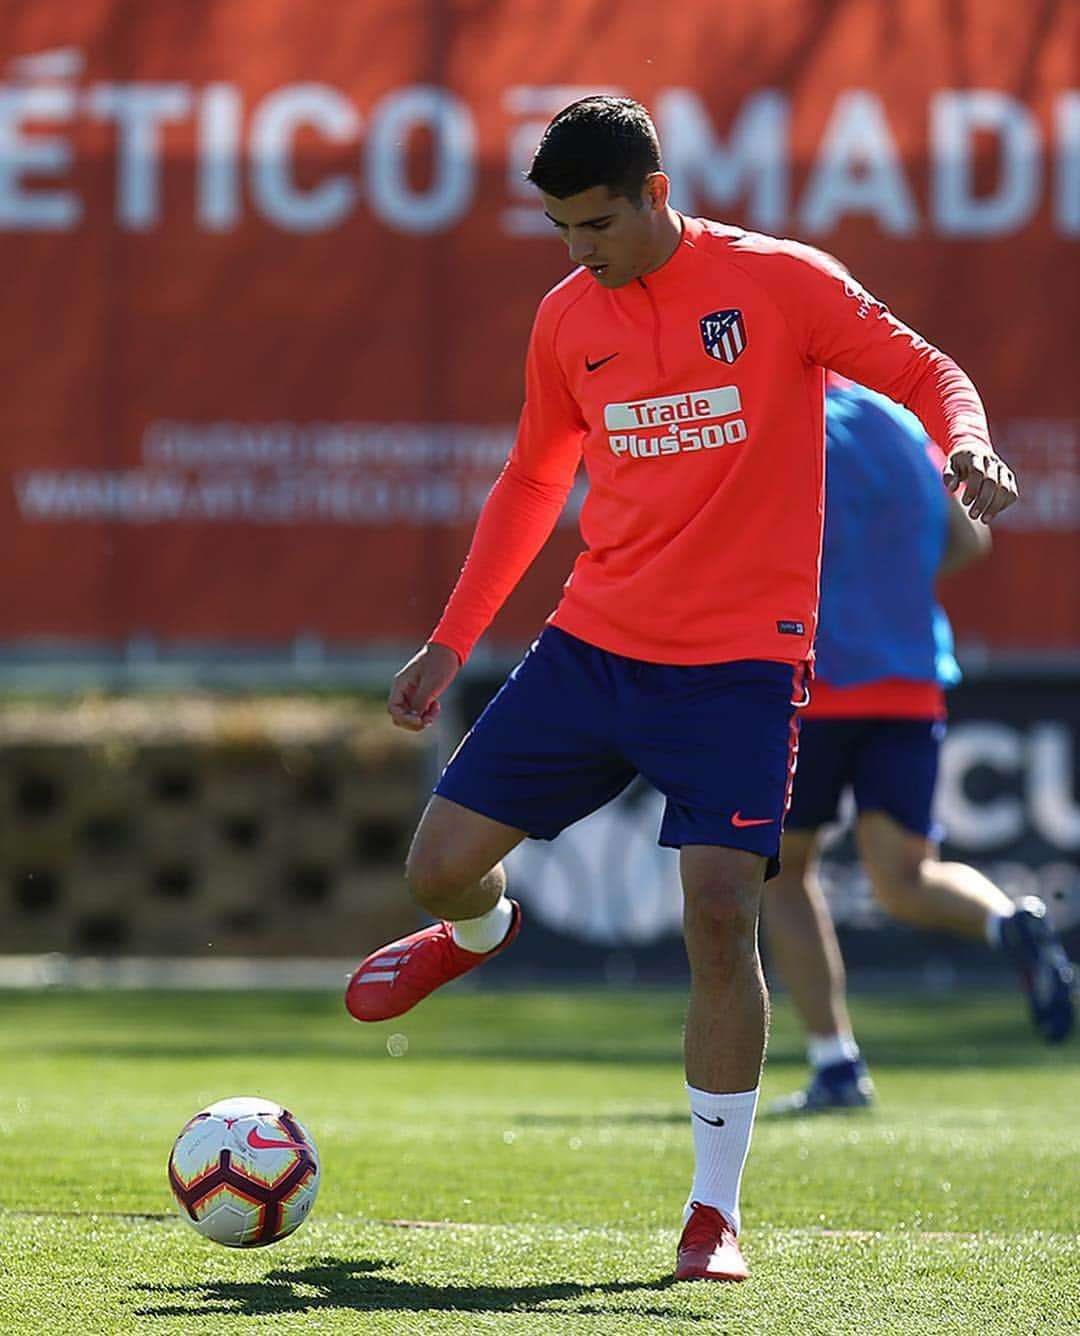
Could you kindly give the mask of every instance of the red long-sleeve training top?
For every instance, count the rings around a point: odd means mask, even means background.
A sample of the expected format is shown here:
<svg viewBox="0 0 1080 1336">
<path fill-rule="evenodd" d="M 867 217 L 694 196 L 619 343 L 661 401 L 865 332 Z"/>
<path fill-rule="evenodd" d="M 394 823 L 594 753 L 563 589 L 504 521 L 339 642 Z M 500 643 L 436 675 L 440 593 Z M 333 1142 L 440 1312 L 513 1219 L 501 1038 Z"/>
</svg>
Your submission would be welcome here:
<svg viewBox="0 0 1080 1336">
<path fill-rule="evenodd" d="M 823 510 L 824 369 L 829 367 L 910 407 L 942 448 L 990 445 L 985 413 L 972 383 L 955 363 L 908 328 L 826 256 L 806 245 L 683 217 L 681 241 L 670 259 L 656 271 L 616 289 L 604 289 L 585 269 L 577 269 L 543 298 L 535 320 L 526 362 L 526 396 L 514 448 L 482 511 L 466 562 L 431 640 L 450 646 L 464 660 L 551 533 L 583 457 L 589 485 L 579 521 L 586 548 L 577 560 L 550 622 L 605 650 L 655 663 L 694 664 L 753 658 L 795 663 L 810 659 L 815 628 Z"/>
</svg>

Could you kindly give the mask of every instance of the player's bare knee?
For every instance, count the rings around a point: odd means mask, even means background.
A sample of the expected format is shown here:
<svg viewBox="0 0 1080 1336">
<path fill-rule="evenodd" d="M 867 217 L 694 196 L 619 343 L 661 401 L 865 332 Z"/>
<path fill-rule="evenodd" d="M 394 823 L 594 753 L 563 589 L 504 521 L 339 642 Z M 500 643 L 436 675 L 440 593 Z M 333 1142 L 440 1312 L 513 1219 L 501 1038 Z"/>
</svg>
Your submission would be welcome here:
<svg viewBox="0 0 1080 1336">
<path fill-rule="evenodd" d="M 448 860 L 436 850 L 419 850 L 415 848 L 410 851 L 406 864 L 406 879 L 410 892 L 420 907 L 436 917 L 453 917 L 462 893 L 466 888 L 459 873 Z"/>
<path fill-rule="evenodd" d="M 685 933 L 689 952 L 718 963 L 741 954 L 756 950 L 756 924 L 760 896 L 758 888 L 751 889 L 721 881 L 686 893 Z"/>
<path fill-rule="evenodd" d="M 875 869 L 871 878 L 872 888 L 881 907 L 891 916 L 898 919 L 918 918 L 917 908 L 922 898 L 922 883 L 919 864 L 914 863 L 882 869 Z"/>
</svg>

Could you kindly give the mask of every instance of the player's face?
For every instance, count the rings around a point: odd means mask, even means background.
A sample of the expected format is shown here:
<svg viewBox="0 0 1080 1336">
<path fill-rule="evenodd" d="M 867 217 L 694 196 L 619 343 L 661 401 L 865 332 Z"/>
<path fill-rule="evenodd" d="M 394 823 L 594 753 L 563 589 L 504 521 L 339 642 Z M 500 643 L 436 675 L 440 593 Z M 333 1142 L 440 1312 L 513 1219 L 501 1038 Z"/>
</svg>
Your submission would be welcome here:
<svg viewBox="0 0 1080 1336">
<path fill-rule="evenodd" d="M 545 212 L 566 243 L 573 263 L 585 266 L 600 284 L 609 288 L 617 288 L 659 267 L 672 253 L 672 216 L 667 207 L 669 184 L 663 173 L 654 173 L 646 179 L 641 198 L 636 202 L 612 193 L 607 186 L 598 186 L 562 199 L 542 193 Z"/>
</svg>

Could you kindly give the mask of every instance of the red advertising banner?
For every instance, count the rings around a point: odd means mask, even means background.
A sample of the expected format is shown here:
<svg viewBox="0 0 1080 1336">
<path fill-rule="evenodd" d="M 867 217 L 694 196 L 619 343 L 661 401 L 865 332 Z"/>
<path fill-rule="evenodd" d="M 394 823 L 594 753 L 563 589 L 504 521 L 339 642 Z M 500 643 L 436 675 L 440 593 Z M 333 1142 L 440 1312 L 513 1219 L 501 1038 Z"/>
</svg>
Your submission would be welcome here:
<svg viewBox="0 0 1080 1336">
<path fill-rule="evenodd" d="M 1080 9 L 1069 0 L 1024 7 L 1001 0 L 839 0 L 828 6 L 784 0 L 737 6 L 685 0 L 669 23 L 646 6 L 338 0 L 8 0 L 0 54 L 0 240 L 6 263 L 0 512 L 8 553 L 0 568 L 0 642 L 114 640 L 145 632 L 168 642 L 278 643 L 308 632 L 336 644 L 410 647 L 430 630 L 459 567 L 477 510 L 509 447 L 520 400 L 524 346 L 537 301 L 568 264 L 521 176 L 545 122 L 571 98 L 601 88 L 637 96 L 654 111 L 679 207 L 761 230 L 800 237 L 833 252 L 902 317 L 962 362 L 985 395 L 1000 448 L 1020 474 L 1025 499 L 1001 520 L 991 561 L 950 586 L 959 639 L 998 651 L 1080 649 L 1080 400 L 1073 362 L 1080 342 Z M 495 626 L 495 643 L 522 644 L 553 604 L 578 544 L 572 512 Z"/>
</svg>

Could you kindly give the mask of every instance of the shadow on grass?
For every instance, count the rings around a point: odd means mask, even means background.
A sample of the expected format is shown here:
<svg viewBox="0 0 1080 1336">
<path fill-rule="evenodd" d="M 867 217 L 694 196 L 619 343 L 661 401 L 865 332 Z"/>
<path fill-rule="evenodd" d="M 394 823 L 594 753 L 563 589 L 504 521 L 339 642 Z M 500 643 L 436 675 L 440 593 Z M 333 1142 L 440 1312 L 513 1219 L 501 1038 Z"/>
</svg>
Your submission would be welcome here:
<svg viewBox="0 0 1080 1336">
<path fill-rule="evenodd" d="M 178 1001 L 166 994 L 50 996 L 39 999 L 37 1026 L 27 1030 L 16 1022 L 6 1028 L 13 1048 L 33 1043 L 35 1053 L 57 1058 L 140 1061 L 233 1058 L 292 1061 L 298 1057 L 296 1033 L 303 1029 L 305 1061 L 387 1062 L 386 1040 L 400 1030 L 409 1038 L 409 1063 L 455 1064 L 474 1062 L 677 1068 L 681 1059 L 681 1034 L 685 1001 L 682 993 L 592 994 L 554 991 L 541 994 L 499 992 L 499 1024 L 492 1026 L 491 994 L 462 992 L 431 1004 L 425 1012 L 372 1026 L 356 1026 L 337 1004 L 320 995 L 218 995 Z M 856 1028 L 874 1068 L 1053 1068 L 1080 1055 L 1080 1049 L 1044 1045 L 1033 1032 L 1020 992 L 930 997 L 907 993 L 853 999 Z M 770 1063 L 803 1065 L 803 1038 L 787 999 L 780 993 L 775 1010 Z M 77 1002 L 78 1029 L 67 1023 Z M 220 1024 L 223 1006 L 232 1019 L 228 1027 Z"/>
<path fill-rule="evenodd" d="M 689 1110 L 681 1109 L 677 1111 L 656 1112 L 640 1111 L 600 1112 L 593 1114 L 570 1111 L 562 1113 L 529 1113 L 510 1115 L 514 1127 L 585 1126 L 637 1126 L 688 1125 Z"/>
<path fill-rule="evenodd" d="M 185 1285 L 139 1285 L 134 1288 L 147 1296 L 148 1304 L 136 1311 L 144 1318 L 201 1317 L 228 1315 L 255 1317 L 272 1314 L 348 1311 L 418 1312 L 422 1311 L 524 1313 L 540 1310 L 549 1302 L 579 1299 L 589 1301 L 582 1306 L 561 1307 L 551 1312 L 598 1312 L 596 1301 L 604 1296 L 643 1290 L 659 1291 L 676 1283 L 670 1275 L 651 1282 L 615 1282 L 592 1285 L 571 1282 L 525 1285 L 427 1285 L 398 1279 L 388 1274 L 397 1264 L 390 1260 L 350 1260 L 328 1257 L 303 1267 L 275 1269 L 256 1281 L 210 1281 Z M 635 1316 L 677 1317 L 676 1309 L 658 1306 L 644 1307 L 634 1304 Z"/>
<path fill-rule="evenodd" d="M 625 1047 L 616 1042 L 611 1046 L 566 1046 L 490 1045 L 478 1039 L 474 1042 L 434 1040 L 430 1044 L 412 1043 L 408 1060 L 433 1065 L 458 1065 L 464 1060 L 495 1063 L 582 1064 L 597 1066 L 678 1066 L 681 1062 L 681 1035 L 674 1029 L 672 1043 L 662 1048 Z M 202 1042 L 100 1042 L 49 1044 L 47 1052 L 50 1057 L 117 1061 L 247 1059 L 295 1061 L 298 1056 L 296 1040 L 273 1043 L 256 1040 L 248 1042 L 245 1034 L 233 1041 L 215 1041 L 211 1036 Z M 361 1049 L 347 1043 L 329 1043 L 305 1040 L 301 1057 L 308 1061 L 365 1062 L 388 1062 L 385 1049 Z"/>
<path fill-rule="evenodd" d="M 1008 1024 L 989 1025 L 976 1020 L 966 1026 L 952 1019 L 944 1033 L 935 1033 L 926 1017 L 922 1033 L 880 1032 L 872 1024 L 860 1027 L 859 1036 L 873 1068 L 1024 1068 L 1058 1068 L 1080 1056 L 1070 1045 L 1045 1045 L 1020 1015 Z M 470 1062 L 511 1064 L 664 1067 L 677 1068 L 681 1062 L 680 1035 L 674 1028 L 670 1043 L 653 1046 L 597 1042 L 559 1042 L 559 1036 L 537 1037 L 512 1045 L 486 1042 L 483 1036 L 423 1036 L 411 1042 L 409 1061 L 434 1066 Z M 244 1034 L 235 1039 L 207 1037 L 188 1041 L 178 1039 L 49 1043 L 46 1051 L 50 1057 L 126 1061 L 243 1059 L 296 1060 L 296 1040 L 267 1042 Z M 315 1039 L 305 1041 L 303 1056 L 307 1061 L 378 1062 L 387 1060 L 384 1048 Z M 804 1040 L 786 1028 L 770 1041 L 769 1060 L 773 1066 L 804 1066 Z"/>
</svg>

